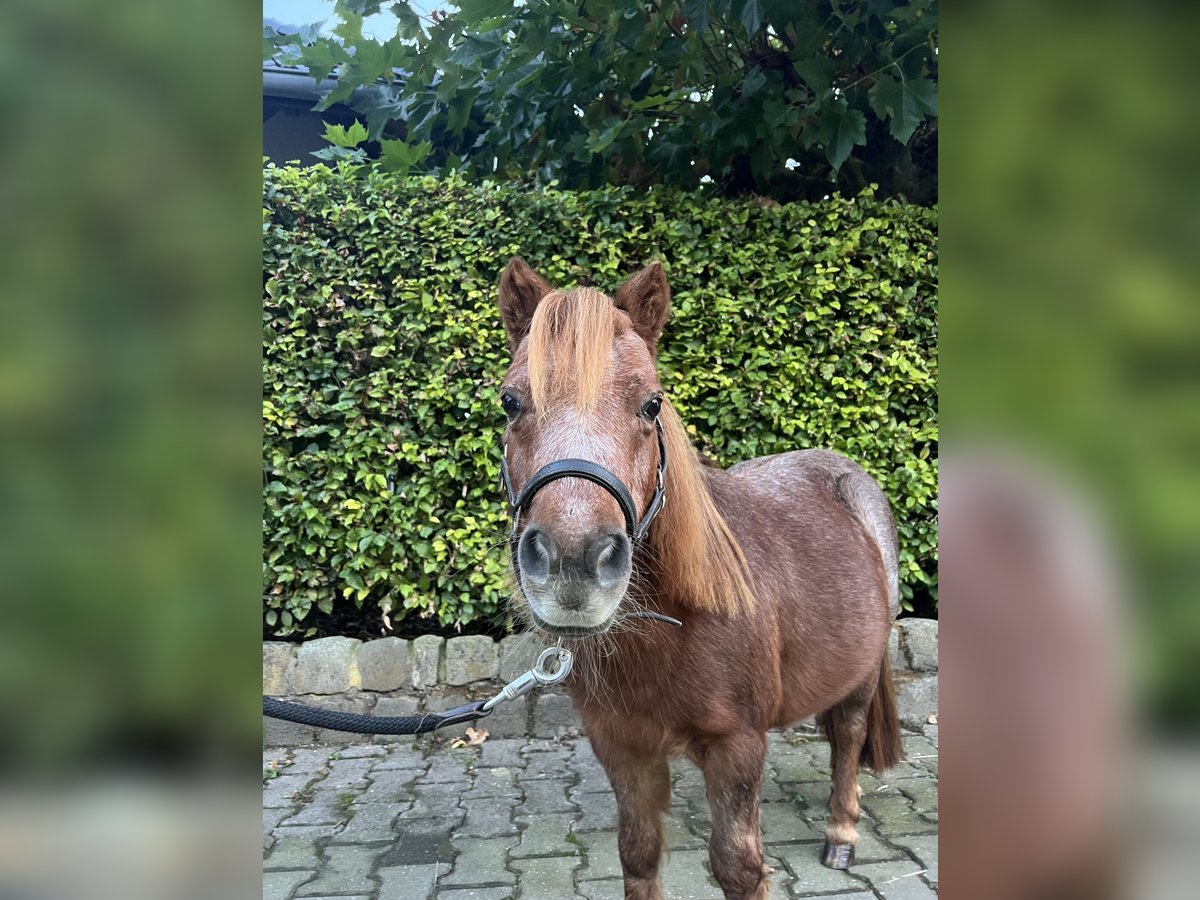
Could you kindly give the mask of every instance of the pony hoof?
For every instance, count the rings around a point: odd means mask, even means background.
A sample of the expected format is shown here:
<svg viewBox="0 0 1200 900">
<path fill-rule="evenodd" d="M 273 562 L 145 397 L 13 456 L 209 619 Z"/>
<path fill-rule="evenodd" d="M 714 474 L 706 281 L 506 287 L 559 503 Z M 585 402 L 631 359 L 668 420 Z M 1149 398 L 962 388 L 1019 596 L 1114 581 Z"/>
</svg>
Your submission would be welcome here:
<svg viewBox="0 0 1200 900">
<path fill-rule="evenodd" d="M 822 864 L 828 867 L 836 869 L 847 869 L 854 863 L 855 853 L 855 846 L 851 844 L 832 844 L 826 839 L 822 849 Z"/>
</svg>

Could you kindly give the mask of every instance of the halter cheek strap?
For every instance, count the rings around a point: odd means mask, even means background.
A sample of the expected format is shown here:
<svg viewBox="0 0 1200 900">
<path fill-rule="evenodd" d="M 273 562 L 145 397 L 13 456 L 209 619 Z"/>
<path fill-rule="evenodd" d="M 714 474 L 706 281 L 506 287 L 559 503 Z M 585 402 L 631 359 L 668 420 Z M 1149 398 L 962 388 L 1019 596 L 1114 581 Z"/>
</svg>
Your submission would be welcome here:
<svg viewBox="0 0 1200 900">
<path fill-rule="evenodd" d="M 508 472 L 506 447 L 501 463 L 501 479 L 506 491 L 512 517 L 510 540 L 515 541 L 520 515 L 532 501 L 537 492 L 553 481 L 570 477 L 588 480 L 604 488 L 617 501 L 625 520 L 626 531 L 632 544 L 636 546 L 643 541 L 652 522 L 665 504 L 665 477 L 667 458 L 663 428 L 660 420 L 656 416 L 655 423 L 659 454 L 654 495 L 641 520 L 636 519 L 636 506 L 630 491 L 616 475 L 599 464 L 583 459 L 567 458 L 554 461 L 539 469 L 526 483 L 519 493 L 514 493 Z"/>
</svg>

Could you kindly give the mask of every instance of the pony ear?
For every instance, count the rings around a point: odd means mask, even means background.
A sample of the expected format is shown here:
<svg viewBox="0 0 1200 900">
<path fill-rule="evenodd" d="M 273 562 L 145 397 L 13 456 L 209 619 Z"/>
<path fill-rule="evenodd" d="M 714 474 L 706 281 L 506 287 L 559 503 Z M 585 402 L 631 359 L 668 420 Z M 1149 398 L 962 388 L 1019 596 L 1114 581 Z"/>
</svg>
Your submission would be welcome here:
<svg viewBox="0 0 1200 900">
<path fill-rule="evenodd" d="M 533 314 L 539 302 L 555 289 L 539 276 L 520 257 L 512 257 L 501 276 L 499 288 L 499 309 L 512 349 L 515 350 L 528 331 Z"/>
<path fill-rule="evenodd" d="M 652 355 L 656 354 L 657 343 L 669 315 L 670 299 L 670 288 L 661 264 L 656 261 L 651 263 L 635 274 L 618 289 L 614 298 L 614 304 L 629 315 L 635 330 L 645 341 Z"/>
</svg>

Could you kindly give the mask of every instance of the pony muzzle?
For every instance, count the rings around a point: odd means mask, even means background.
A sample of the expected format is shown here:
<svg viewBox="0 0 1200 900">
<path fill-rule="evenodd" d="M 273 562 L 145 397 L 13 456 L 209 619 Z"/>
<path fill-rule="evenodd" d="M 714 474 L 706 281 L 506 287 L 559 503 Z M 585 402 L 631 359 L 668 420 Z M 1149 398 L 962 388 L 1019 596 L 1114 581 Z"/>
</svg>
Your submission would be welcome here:
<svg viewBox="0 0 1200 900">
<path fill-rule="evenodd" d="M 520 535 L 514 553 L 515 566 L 522 591 L 538 626 L 552 632 L 580 636 L 580 632 L 603 631 L 611 624 L 628 584 L 632 570 L 632 545 L 624 531 L 617 528 L 600 529 L 568 543 L 555 537 L 551 530 L 530 523 Z"/>
</svg>

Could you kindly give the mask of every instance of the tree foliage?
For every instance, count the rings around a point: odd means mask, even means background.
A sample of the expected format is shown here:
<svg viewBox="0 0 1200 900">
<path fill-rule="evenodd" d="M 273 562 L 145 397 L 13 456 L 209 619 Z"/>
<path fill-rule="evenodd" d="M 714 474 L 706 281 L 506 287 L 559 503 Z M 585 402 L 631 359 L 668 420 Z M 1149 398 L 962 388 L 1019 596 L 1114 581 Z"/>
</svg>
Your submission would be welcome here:
<svg viewBox="0 0 1200 900">
<path fill-rule="evenodd" d="M 835 448 L 863 464 L 884 486 L 897 516 L 904 597 L 936 592 L 937 393 L 936 316 L 937 252 L 936 210 L 863 195 L 775 206 L 659 190 L 643 196 L 628 187 L 575 192 L 468 183 L 461 177 L 407 179 L 344 165 L 264 170 L 264 611 L 269 632 L 306 633 L 323 612 L 388 607 L 394 624 L 409 616 L 448 625 L 501 622 L 508 591 L 503 543 L 509 523 L 498 474 L 504 423 L 496 389 L 510 358 L 496 305 L 496 284 L 507 259 L 517 253 L 558 286 L 592 284 L 608 292 L 645 262 L 662 260 L 673 289 L 672 315 L 663 334 L 659 362 L 663 385 L 701 450 L 722 464 L 805 447 Z"/>
<path fill-rule="evenodd" d="M 569 189 L 590 189 L 609 184 L 678 186 L 691 191 L 702 179 L 727 196 L 753 192 L 779 200 L 821 197 L 835 187 L 852 194 L 875 182 L 881 193 L 924 203 L 936 201 L 937 9 L 935 0 L 490 0 L 460 0 L 457 9 L 423 18 L 405 1 L 339 0 L 340 24 L 326 37 L 312 27 L 286 37 L 266 29 L 263 54 L 284 63 L 306 66 L 317 80 L 335 76 L 338 84 L 318 105 L 346 102 L 364 118 L 370 142 L 378 141 L 382 167 L 391 171 L 464 169 L 478 176 L 555 181 Z M 396 16 L 396 35 L 383 42 L 363 36 L 362 18 L 383 8 Z M 329 147 L 326 158 L 367 158 L 365 146 Z"/>
</svg>

